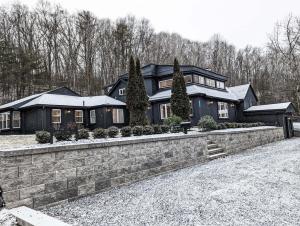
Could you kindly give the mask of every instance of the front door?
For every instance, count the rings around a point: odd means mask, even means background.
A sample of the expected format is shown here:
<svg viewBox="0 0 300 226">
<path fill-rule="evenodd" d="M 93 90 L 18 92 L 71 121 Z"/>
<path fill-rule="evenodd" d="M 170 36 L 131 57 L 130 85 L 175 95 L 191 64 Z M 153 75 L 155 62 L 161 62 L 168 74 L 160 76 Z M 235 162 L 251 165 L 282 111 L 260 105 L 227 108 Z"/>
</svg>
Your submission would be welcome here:
<svg viewBox="0 0 300 226">
<path fill-rule="evenodd" d="M 71 127 L 74 126 L 75 122 L 74 111 L 70 109 L 63 109 L 62 112 L 62 122 L 61 124 L 63 128 L 67 128 L 71 126 Z"/>
</svg>

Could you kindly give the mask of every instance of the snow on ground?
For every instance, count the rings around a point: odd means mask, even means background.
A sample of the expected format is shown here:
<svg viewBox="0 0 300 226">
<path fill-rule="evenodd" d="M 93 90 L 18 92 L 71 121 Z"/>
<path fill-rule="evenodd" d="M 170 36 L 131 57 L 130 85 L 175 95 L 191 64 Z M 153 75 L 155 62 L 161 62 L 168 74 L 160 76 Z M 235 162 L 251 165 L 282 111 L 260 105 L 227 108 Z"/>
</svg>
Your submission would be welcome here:
<svg viewBox="0 0 300 226">
<path fill-rule="evenodd" d="M 300 218 L 300 139 L 295 138 L 259 147 L 234 155 L 212 161 L 205 164 L 192 167 L 162 175 L 157 177 L 95 195 L 83 198 L 67 204 L 42 210 L 48 214 L 75 225 L 163 225 L 299 225 Z"/>
<path fill-rule="evenodd" d="M 17 226 L 16 218 L 12 215 L 11 215 L 7 209 L 3 209 L 1 210 L 0 211 L 0 225 L 3 226 Z"/>
<path fill-rule="evenodd" d="M 293 122 L 293 126 L 295 130 L 300 131 L 300 123 L 299 122 L 297 123 L 298 122 Z"/>
<path fill-rule="evenodd" d="M 173 133 L 161 134 L 147 135 L 139 136 L 123 137 L 119 136 L 115 138 L 111 138 L 93 139 L 92 137 L 92 133 L 90 133 L 90 139 L 86 139 L 75 141 L 76 140 L 68 141 L 54 142 L 54 144 L 38 144 L 35 140 L 35 135 L 0 135 L 0 151 L 6 151 L 20 149 L 42 148 L 55 146 L 76 145 L 80 144 L 97 143 L 109 142 L 129 140 L 133 140 L 149 138 L 181 136 L 185 133 L 181 132 L 179 133 Z M 229 132 L 236 131 L 250 130 L 257 129 L 261 129 L 270 128 L 267 126 L 261 126 L 263 127 L 241 128 L 221 130 L 215 130 L 221 132 L 227 131 Z M 198 128 L 194 127 L 187 134 L 199 134 Z"/>
</svg>

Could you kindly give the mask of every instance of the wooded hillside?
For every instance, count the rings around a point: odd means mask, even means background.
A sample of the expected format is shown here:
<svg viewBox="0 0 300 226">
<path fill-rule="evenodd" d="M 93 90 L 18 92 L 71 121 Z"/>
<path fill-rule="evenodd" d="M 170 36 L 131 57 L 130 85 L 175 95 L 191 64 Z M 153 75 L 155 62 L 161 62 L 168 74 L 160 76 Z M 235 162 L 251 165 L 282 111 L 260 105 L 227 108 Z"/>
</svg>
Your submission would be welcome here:
<svg viewBox="0 0 300 226">
<path fill-rule="evenodd" d="M 132 16 L 121 18 L 115 21 L 99 18 L 87 11 L 83 11 L 73 14 L 58 6 L 45 2 L 40 2 L 34 9 L 30 10 L 24 5 L 16 4 L 0 7 L 0 98 L 2 103 L 53 87 L 65 85 L 85 95 L 101 94 L 103 86 L 115 81 L 119 75 L 126 71 L 130 54 L 139 57 L 142 65 L 149 63 L 172 64 L 175 56 L 183 64 L 193 64 L 229 76 L 228 86 L 251 82 L 257 93 L 261 103 L 271 103 L 292 100 L 299 110 L 300 72 L 300 17 L 288 16 L 286 20 L 274 26 L 274 33 L 270 35 L 267 45 L 263 48 L 258 48 L 249 46 L 243 49 L 238 49 L 233 45 L 222 39 L 219 35 L 213 35 L 208 42 L 198 42 L 185 39 L 179 35 L 162 32 L 156 34 L 148 19 L 137 19 Z"/>
</svg>

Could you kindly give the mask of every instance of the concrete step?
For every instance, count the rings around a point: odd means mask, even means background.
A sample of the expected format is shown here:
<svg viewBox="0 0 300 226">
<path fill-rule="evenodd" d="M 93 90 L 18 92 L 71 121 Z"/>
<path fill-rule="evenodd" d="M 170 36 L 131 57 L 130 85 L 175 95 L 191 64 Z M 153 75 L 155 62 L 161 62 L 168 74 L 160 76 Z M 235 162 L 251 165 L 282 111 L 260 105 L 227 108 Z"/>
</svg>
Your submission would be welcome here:
<svg viewBox="0 0 300 226">
<path fill-rule="evenodd" d="M 223 148 L 216 148 L 208 150 L 208 155 L 212 155 L 220 153 L 225 153 Z"/>
<path fill-rule="evenodd" d="M 217 144 L 210 143 L 212 144 L 208 144 L 207 146 L 208 150 L 214 149 L 219 147 L 218 146 Z"/>
<path fill-rule="evenodd" d="M 216 154 L 212 155 L 210 155 L 209 154 L 208 159 L 211 160 L 219 158 L 227 156 L 225 155 L 227 154 L 223 152 L 221 153 Z"/>
<path fill-rule="evenodd" d="M 212 144 L 214 143 L 210 140 L 207 140 L 207 144 Z"/>
</svg>

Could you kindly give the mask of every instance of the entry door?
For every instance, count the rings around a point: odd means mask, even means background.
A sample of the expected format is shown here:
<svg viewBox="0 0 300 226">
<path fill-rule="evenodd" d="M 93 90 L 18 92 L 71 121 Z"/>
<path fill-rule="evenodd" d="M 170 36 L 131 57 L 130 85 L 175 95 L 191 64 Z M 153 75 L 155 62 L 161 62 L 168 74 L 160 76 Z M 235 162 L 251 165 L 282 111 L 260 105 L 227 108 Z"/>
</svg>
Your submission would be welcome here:
<svg viewBox="0 0 300 226">
<path fill-rule="evenodd" d="M 74 123 L 75 125 L 75 122 L 74 111 L 70 109 L 64 109 L 62 113 L 62 125 L 65 129 L 66 128 L 73 125 Z"/>
</svg>

